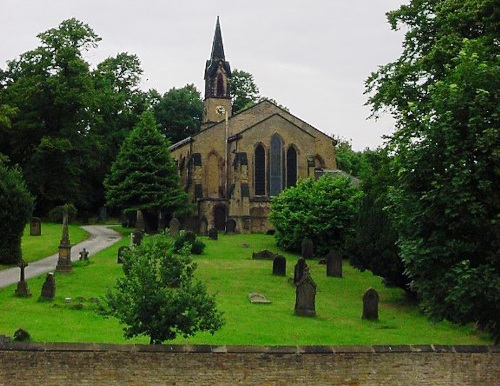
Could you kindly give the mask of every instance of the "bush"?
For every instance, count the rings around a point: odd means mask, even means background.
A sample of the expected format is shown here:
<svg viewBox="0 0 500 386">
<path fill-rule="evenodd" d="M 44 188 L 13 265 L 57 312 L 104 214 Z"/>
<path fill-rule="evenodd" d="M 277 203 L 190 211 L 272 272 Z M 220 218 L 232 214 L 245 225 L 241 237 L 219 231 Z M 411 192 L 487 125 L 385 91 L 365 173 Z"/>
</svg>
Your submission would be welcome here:
<svg viewBox="0 0 500 386">
<path fill-rule="evenodd" d="M 351 179 L 343 176 L 339 177 L 330 175 L 325 175 L 317 180 L 311 178 L 299 181 L 296 186 L 285 190 L 278 196 L 273 198 L 271 202 L 271 211 L 269 219 L 276 229 L 275 235 L 278 247 L 291 251 L 300 252 L 302 240 L 306 238 L 313 240 L 316 256 L 326 255 L 332 249 L 344 250 L 346 241 L 354 232 L 354 223 L 362 193 L 358 187 L 352 184 Z"/>
<path fill-rule="evenodd" d="M 75 206 L 72 204 L 64 204 L 66 205 L 61 205 L 53 208 L 49 213 L 49 219 L 53 222 L 58 223 L 62 223 L 65 209 L 67 210 L 68 214 L 68 221 L 74 220 L 75 219 L 77 214 L 77 210 Z"/>
<path fill-rule="evenodd" d="M 184 232 L 180 232 L 182 233 L 175 239 L 173 247 L 175 253 L 178 253 L 188 244 L 192 245 L 191 246 L 190 252 L 193 254 L 199 255 L 203 253 L 205 245 L 202 241 L 196 239 L 196 233 L 189 231 Z"/>
</svg>

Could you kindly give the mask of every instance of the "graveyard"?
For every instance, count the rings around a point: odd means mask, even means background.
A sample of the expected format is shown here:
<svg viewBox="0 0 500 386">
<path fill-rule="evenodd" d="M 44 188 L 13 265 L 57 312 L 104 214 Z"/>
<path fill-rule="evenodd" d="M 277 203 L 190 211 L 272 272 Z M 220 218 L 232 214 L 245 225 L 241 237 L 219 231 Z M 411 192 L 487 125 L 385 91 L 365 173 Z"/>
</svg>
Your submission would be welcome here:
<svg viewBox="0 0 500 386">
<path fill-rule="evenodd" d="M 197 265 L 196 276 L 206 283 L 209 292 L 217 294 L 217 307 L 224 312 L 225 325 L 213 335 L 204 332 L 187 339 L 180 338 L 168 343 L 181 344 L 228 345 L 409 345 L 437 344 L 448 345 L 481 345 L 492 344 L 487 336 L 476 333 L 472 326 L 458 326 L 445 322 L 434 324 L 418 311 L 416 307 L 405 299 L 400 289 L 384 287 L 380 278 L 367 271 L 359 272 L 344 260 L 340 266 L 334 255 L 329 257 L 334 264 L 320 264 L 320 255 L 300 262 L 306 265 L 307 277 L 296 280 L 296 266 L 300 256 L 278 250 L 273 236 L 258 234 L 219 234 L 217 238 L 199 237 L 206 245 L 204 254 L 192 256 Z M 55 289 L 54 298 L 40 301 L 39 297 L 47 280 L 45 275 L 28 280 L 31 298 L 15 297 L 16 285 L 0 289 L 0 333 L 11 336 L 20 328 L 29 332 L 34 342 L 116 343 L 120 344 L 137 343 L 148 344 L 148 337 L 127 340 L 123 338 L 122 327 L 115 319 L 102 317 L 96 313 L 96 302 L 122 273 L 122 267 L 117 261 L 118 249 L 130 244 L 130 229 L 118 227 L 123 236 L 121 241 L 98 254 L 73 262 L 71 273 L 55 272 L 53 279 Z M 302 282 L 314 291 L 312 311 L 310 308 L 311 291 L 301 297 L 306 299 L 306 308 L 296 305 L 300 302 L 296 292 Z M 374 301 L 379 304 L 377 310 L 369 309 Z"/>
</svg>

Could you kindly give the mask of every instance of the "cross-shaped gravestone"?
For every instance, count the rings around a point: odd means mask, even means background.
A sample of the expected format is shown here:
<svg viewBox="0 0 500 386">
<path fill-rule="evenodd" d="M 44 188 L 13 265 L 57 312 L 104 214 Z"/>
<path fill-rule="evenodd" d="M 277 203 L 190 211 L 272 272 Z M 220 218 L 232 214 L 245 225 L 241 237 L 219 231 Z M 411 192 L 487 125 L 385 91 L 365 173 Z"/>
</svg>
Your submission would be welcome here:
<svg viewBox="0 0 500 386">
<path fill-rule="evenodd" d="M 89 253 L 84 247 L 83 250 L 79 252 L 79 260 L 88 260 L 89 256 Z"/>
<path fill-rule="evenodd" d="M 22 259 L 21 259 L 18 264 L 18 265 L 20 269 L 20 280 L 17 285 L 16 292 L 15 290 L 15 295 L 19 297 L 30 297 L 31 295 L 30 291 L 29 291 L 27 283 L 25 280 L 25 268 L 29 265 Z"/>
</svg>

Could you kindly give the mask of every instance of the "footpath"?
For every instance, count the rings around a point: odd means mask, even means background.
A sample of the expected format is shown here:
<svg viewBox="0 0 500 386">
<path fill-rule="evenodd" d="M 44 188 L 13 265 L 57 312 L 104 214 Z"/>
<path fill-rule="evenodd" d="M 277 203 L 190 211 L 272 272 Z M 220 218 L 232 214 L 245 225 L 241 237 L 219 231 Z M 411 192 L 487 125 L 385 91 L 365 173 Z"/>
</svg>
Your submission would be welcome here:
<svg viewBox="0 0 500 386">
<path fill-rule="evenodd" d="M 96 253 L 114 244 L 120 240 L 121 236 L 119 233 L 103 225 L 90 225 L 81 227 L 91 235 L 86 240 L 78 244 L 72 245 L 71 252 L 71 260 L 76 262 L 79 258 L 79 253 L 84 247 L 89 253 L 90 257 Z M 55 271 L 58 259 L 58 253 L 38 261 L 30 263 L 25 270 L 25 278 L 29 279 L 51 271 Z M 0 288 L 2 288 L 18 282 L 20 277 L 20 268 L 15 267 L 0 271 Z"/>
</svg>

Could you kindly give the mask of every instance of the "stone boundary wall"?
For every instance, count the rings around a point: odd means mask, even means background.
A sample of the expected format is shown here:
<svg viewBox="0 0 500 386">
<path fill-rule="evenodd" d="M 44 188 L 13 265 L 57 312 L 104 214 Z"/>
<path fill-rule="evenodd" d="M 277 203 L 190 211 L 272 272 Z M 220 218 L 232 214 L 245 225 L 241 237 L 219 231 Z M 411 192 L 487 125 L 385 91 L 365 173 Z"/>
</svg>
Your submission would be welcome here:
<svg viewBox="0 0 500 386">
<path fill-rule="evenodd" d="M 0 385 L 185 385 L 189 384 L 204 385 L 415 385 L 500 385 L 500 346 L 453 346 L 431 345 L 359 346 L 234 346 L 128 345 L 0 342 Z"/>
</svg>

